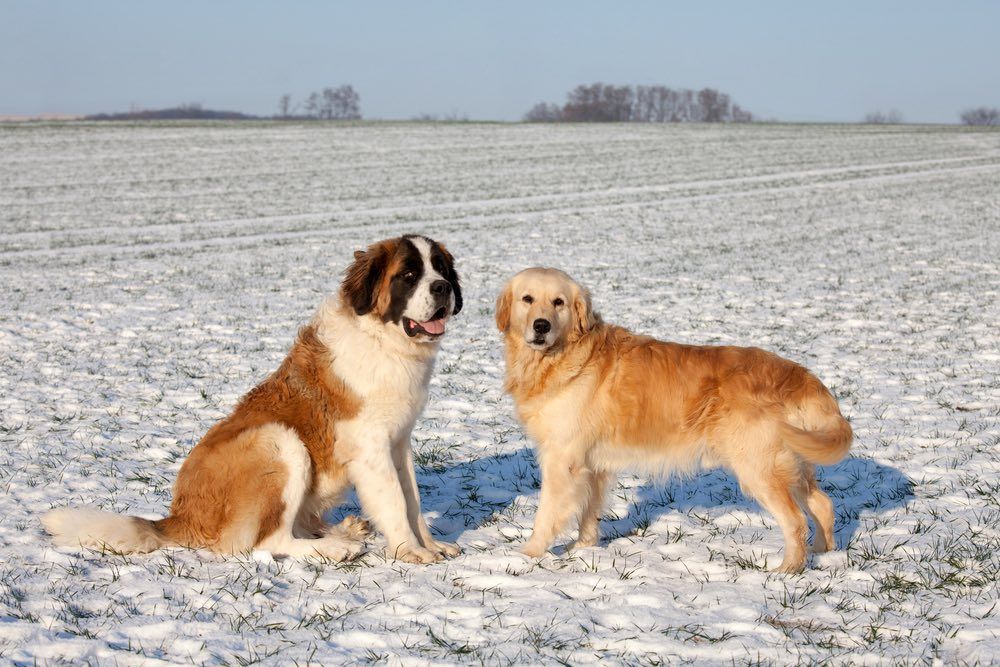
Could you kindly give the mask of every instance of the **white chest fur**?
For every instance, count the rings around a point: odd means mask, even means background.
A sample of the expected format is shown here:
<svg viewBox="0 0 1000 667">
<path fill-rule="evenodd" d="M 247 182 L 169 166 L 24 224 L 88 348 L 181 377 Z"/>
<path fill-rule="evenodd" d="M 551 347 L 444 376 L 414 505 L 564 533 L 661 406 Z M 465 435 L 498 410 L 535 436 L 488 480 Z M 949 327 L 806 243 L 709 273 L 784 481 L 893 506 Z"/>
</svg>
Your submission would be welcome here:
<svg viewBox="0 0 1000 667">
<path fill-rule="evenodd" d="M 427 398 L 427 386 L 438 346 L 414 343 L 372 317 L 357 317 L 343 310 L 336 299 L 332 298 L 321 306 L 314 320 L 319 338 L 331 351 L 333 358 L 333 371 L 362 401 L 362 408 L 356 418 L 337 424 L 337 439 L 352 450 L 374 440 L 390 443 L 408 434 Z"/>
</svg>

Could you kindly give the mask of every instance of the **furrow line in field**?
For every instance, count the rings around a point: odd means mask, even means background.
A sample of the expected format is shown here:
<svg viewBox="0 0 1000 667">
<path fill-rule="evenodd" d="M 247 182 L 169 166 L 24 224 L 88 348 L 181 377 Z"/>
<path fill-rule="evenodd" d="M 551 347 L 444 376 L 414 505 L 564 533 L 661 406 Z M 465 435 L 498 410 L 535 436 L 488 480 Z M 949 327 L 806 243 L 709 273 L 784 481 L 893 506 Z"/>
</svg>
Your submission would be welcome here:
<svg viewBox="0 0 1000 667">
<path fill-rule="evenodd" d="M 653 185 L 619 187 L 597 190 L 592 189 L 565 193 L 477 199 L 420 205 L 361 208 L 371 200 L 349 200 L 345 203 L 358 205 L 344 206 L 324 211 L 288 215 L 200 221 L 183 221 L 126 227 L 119 225 L 101 225 L 90 227 L 78 227 L 71 230 L 11 231 L 0 235 L 0 244 L 45 239 L 62 235 L 70 241 L 74 235 L 110 233 L 119 234 L 132 232 L 145 233 L 203 228 L 228 227 L 249 222 L 264 224 L 273 222 L 318 221 L 340 216 L 392 216 L 412 214 L 419 211 L 442 213 L 476 207 L 511 206 L 530 204 L 555 204 L 561 202 L 628 196 L 661 194 L 684 189 L 712 188 L 750 184 L 891 170 L 913 170 L 904 173 L 919 173 L 927 170 L 919 167 L 977 163 L 1000 164 L 1000 153 L 993 152 L 985 155 L 956 158 L 940 158 L 925 160 L 790 171 L 768 174 L 720 179 L 702 179 Z M 232 195 L 231 191 L 219 190 L 218 193 Z M 143 201 L 150 198 L 137 197 L 135 201 Z"/>
<path fill-rule="evenodd" d="M 423 228 L 444 228 L 461 225 L 522 223 L 548 216 L 569 213 L 596 213 L 639 209 L 657 206 L 785 194 L 820 189 L 836 189 L 848 186 L 904 182 L 928 177 L 996 171 L 1000 171 L 1000 163 L 982 165 L 922 170 L 910 172 L 869 176 L 828 181 L 654 199 L 637 202 L 624 202 L 583 206 L 561 206 L 528 211 L 505 211 L 437 219 L 416 219 L 392 221 L 365 221 L 324 229 L 314 228 L 302 230 L 236 234 L 220 237 L 175 241 L 159 241 L 129 244 L 92 244 L 54 248 L 0 251 L 0 261 L 22 258 L 71 256 L 86 253 L 96 254 L 119 253 L 142 254 L 183 249 L 198 249 L 225 246 L 250 246 L 269 241 L 291 241 L 305 239 L 328 239 L 348 236 L 362 228 L 382 234 L 410 231 L 416 226 Z M 299 216 L 279 216 L 271 220 L 303 219 L 314 214 Z M 263 219 L 230 220 L 231 224 L 258 222 Z M 424 211 L 430 207 L 414 207 L 401 210 Z M 331 214 L 315 214 L 319 220 Z M 372 214 L 371 210 L 360 213 Z"/>
</svg>

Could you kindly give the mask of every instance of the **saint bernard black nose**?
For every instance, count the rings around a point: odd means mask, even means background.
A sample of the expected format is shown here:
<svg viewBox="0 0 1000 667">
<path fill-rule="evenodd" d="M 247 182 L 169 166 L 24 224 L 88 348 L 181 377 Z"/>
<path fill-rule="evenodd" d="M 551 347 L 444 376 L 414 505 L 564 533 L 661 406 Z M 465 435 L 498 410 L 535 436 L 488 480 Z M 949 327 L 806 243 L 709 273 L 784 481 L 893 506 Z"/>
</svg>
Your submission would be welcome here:
<svg viewBox="0 0 1000 667">
<path fill-rule="evenodd" d="M 433 295 L 441 297 L 447 296 L 451 294 L 452 288 L 451 284 L 446 280 L 436 280 L 430 284 L 430 291 Z"/>
<path fill-rule="evenodd" d="M 538 334 L 543 335 L 548 333 L 551 329 L 551 324 L 548 320 L 541 318 L 537 318 L 533 323 L 533 330 Z"/>
</svg>

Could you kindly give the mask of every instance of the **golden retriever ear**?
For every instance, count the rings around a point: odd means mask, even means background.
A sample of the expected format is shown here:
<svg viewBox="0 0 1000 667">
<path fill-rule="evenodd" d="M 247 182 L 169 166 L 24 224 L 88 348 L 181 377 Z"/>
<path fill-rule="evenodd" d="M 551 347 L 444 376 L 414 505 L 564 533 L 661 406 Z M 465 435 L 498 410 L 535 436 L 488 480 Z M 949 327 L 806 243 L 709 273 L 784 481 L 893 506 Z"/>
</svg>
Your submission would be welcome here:
<svg viewBox="0 0 1000 667">
<path fill-rule="evenodd" d="M 597 318 L 593 312 L 590 293 L 585 287 L 578 286 L 578 290 L 573 302 L 573 312 L 574 332 L 578 335 L 582 335 L 590 331 L 597 323 Z"/>
<path fill-rule="evenodd" d="M 510 314 L 512 299 L 512 292 L 511 285 L 508 283 L 503 289 L 497 300 L 496 304 L 495 319 L 497 328 L 502 332 L 506 333 L 509 327 L 510 321 Z"/>
<path fill-rule="evenodd" d="M 371 311 L 376 303 L 379 283 L 392 255 L 395 250 L 395 246 L 390 247 L 390 242 L 386 241 L 371 246 L 365 251 L 355 251 L 354 256 L 355 260 L 348 268 L 341 286 L 341 292 L 342 300 L 352 306 L 356 314 L 363 315 Z"/>
</svg>

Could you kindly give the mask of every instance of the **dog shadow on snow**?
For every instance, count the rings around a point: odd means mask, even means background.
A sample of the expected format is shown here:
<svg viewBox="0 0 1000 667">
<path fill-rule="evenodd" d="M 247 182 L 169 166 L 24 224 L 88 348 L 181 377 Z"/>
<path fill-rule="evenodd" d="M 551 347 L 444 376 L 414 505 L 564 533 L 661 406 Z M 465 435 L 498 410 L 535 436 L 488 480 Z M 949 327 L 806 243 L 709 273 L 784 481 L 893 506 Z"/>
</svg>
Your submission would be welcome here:
<svg viewBox="0 0 1000 667">
<path fill-rule="evenodd" d="M 690 477 L 642 483 L 634 493 L 627 517 L 614 521 L 602 518 L 602 543 L 649 528 L 655 533 L 657 520 L 672 514 L 695 515 L 701 523 L 711 521 L 709 517 L 736 511 L 761 514 L 777 534 L 780 542 L 780 529 L 770 513 L 758 503 L 741 492 L 736 477 L 720 468 L 698 473 Z M 829 495 L 834 504 L 836 550 L 843 550 L 852 542 L 865 513 L 884 513 L 905 506 L 913 497 L 913 481 L 897 469 L 865 457 L 851 456 L 836 465 L 816 467 L 819 487 Z M 814 528 L 810 525 L 810 544 Z"/>
<path fill-rule="evenodd" d="M 468 532 L 495 525 L 517 545 L 526 540 L 535 514 L 513 507 L 519 496 L 529 497 L 532 504 L 537 503 L 540 475 L 532 449 L 527 447 L 512 453 L 445 465 L 418 467 L 417 478 L 421 493 L 422 507 L 434 534 L 448 541 L 457 541 Z M 769 513 L 742 493 L 734 476 L 718 468 L 683 478 L 674 477 L 664 481 L 639 481 L 637 485 L 627 488 L 634 477 L 619 475 L 620 483 L 608 493 L 631 498 L 627 516 L 613 518 L 606 510 L 601 520 L 601 546 L 620 537 L 647 532 L 665 532 L 670 529 L 656 524 L 662 519 L 682 515 L 708 523 L 720 514 L 737 511 L 763 514 L 766 522 L 780 532 Z M 837 464 L 817 468 L 819 486 L 834 500 L 836 547 L 841 550 L 852 542 L 863 514 L 887 512 L 905 506 L 913 496 L 913 481 L 897 469 L 866 457 L 852 456 Z M 333 520 L 359 511 L 356 499 L 351 499 L 334 513 Z M 558 554 L 575 535 L 575 522 L 553 548 Z"/>
</svg>

